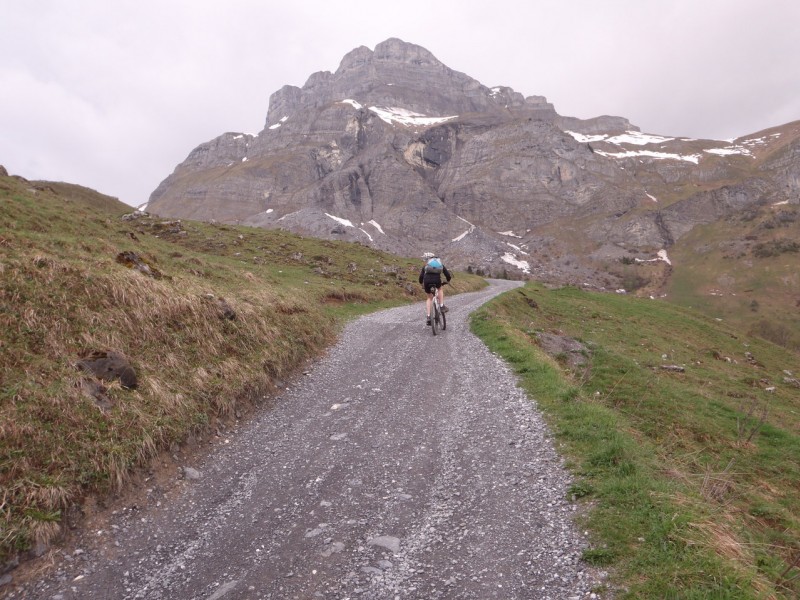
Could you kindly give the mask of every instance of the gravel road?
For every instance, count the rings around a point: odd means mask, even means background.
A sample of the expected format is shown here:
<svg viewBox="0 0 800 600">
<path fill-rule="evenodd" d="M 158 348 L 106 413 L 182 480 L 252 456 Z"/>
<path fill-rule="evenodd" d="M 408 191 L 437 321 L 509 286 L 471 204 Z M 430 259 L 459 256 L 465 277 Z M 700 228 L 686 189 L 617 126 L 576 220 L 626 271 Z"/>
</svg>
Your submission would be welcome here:
<svg viewBox="0 0 800 600">
<path fill-rule="evenodd" d="M 566 500 L 570 478 L 536 407 L 516 386 L 514 374 L 468 330 L 468 314 L 496 294 L 516 286 L 515 282 L 493 281 L 487 290 L 448 298 L 448 330 L 433 338 L 419 304 L 379 312 L 347 325 L 338 344 L 287 389 L 272 408 L 253 418 L 191 467 L 175 488 L 140 506 L 118 510 L 86 544 L 64 556 L 45 578 L 16 589 L 7 597 L 63 600 L 80 598 L 202 600 L 267 599 L 572 599 L 596 597 L 591 591 L 603 577 L 579 561 L 586 541 L 573 522 L 577 507 Z"/>
</svg>

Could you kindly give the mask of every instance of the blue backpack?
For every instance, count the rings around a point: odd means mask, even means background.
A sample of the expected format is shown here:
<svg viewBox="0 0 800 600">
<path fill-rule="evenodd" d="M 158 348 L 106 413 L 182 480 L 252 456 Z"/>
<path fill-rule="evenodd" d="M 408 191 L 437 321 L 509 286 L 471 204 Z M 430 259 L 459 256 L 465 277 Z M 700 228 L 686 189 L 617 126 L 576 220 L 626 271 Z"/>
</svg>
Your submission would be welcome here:
<svg viewBox="0 0 800 600">
<path fill-rule="evenodd" d="M 434 257 L 434 258 L 429 259 L 425 267 L 425 273 L 439 274 L 443 272 L 443 265 L 439 258 Z"/>
</svg>

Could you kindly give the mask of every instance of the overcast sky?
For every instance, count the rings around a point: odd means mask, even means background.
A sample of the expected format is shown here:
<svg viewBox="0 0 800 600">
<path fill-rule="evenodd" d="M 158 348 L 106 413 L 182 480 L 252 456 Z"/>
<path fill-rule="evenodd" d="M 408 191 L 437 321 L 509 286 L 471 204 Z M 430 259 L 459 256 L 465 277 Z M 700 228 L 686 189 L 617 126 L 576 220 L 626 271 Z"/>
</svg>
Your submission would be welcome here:
<svg viewBox="0 0 800 600">
<path fill-rule="evenodd" d="M 644 132 L 725 140 L 800 119 L 800 1 L 791 0 L 399 0 L 395 2 L 345 0 L 0 0 L 0 165 L 25 178 L 76 182 L 135 205 L 144 203 L 155 188 L 198 145 L 228 131 L 254 133 L 263 130 L 270 95 L 286 84 L 302 86 L 314 71 L 335 71 L 345 53 L 359 46 L 373 47 L 391 36 L 423 46 L 445 64 L 490 86 L 506 85 L 525 95 L 545 95 L 560 115 L 588 118 L 605 114 L 624 116 Z"/>
</svg>

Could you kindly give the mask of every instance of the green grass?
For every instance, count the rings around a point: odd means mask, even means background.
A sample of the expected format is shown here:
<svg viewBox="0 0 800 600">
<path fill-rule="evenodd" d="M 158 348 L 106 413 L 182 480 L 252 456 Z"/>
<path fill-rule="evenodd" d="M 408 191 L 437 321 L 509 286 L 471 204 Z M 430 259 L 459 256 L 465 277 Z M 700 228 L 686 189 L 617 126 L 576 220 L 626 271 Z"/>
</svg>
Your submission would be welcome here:
<svg viewBox="0 0 800 600">
<path fill-rule="evenodd" d="M 123 221 L 120 202 L 82 187 L 0 177 L 0 482 L 0 565 L 58 537 L 65 511 L 88 496 L 100 497 L 125 489 L 132 475 L 171 447 L 193 437 L 203 437 L 261 405 L 281 383 L 333 342 L 344 321 L 365 312 L 424 299 L 417 281 L 420 260 L 395 257 L 360 245 L 302 238 L 285 232 L 193 222 L 171 223 L 154 217 Z M 92 351 L 118 350 L 130 360 L 140 381 L 136 390 L 125 389 L 117 382 L 104 382 L 110 409 L 82 390 L 89 376 L 75 367 L 78 360 Z M 134 252 L 161 276 L 156 279 L 117 261 L 121 252 Z M 481 278 L 458 273 L 458 291 L 470 291 L 486 285 Z M 224 318 L 220 298 L 235 311 L 235 319 Z"/>
<path fill-rule="evenodd" d="M 584 559 L 612 571 L 611 586 L 624 598 L 793 598 L 800 590 L 800 390 L 784 380 L 786 371 L 796 370 L 799 356 L 757 338 L 750 338 L 698 312 L 657 301 L 565 288 L 551 291 L 532 284 L 492 302 L 473 315 L 472 328 L 487 344 L 513 365 L 523 385 L 546 416 L 576 477 L 570 495 L 591 504 L 584 525 L 591 531 L 593 544 Z M 539 332 L 554 333 L 582 341 L 590 358 L 590 370 L 568 369 L 561 355 L 547 356 L 536 339 Z M 683 366 L 684 372 L 665 370 L 662 366 Z"/>
</svg>

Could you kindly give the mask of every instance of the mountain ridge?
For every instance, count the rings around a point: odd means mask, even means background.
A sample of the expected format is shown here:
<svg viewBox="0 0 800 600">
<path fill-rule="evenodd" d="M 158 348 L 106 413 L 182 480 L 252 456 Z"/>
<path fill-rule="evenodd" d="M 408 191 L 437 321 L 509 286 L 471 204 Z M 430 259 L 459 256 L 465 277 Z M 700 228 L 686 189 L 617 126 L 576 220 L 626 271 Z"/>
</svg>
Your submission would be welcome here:
<svg viewBox="0 0 800 600">
<path fill-rule="evenodd" d="M 798 121 L 728 141 L 702 140 L 643 133 L 623 117 L 601 116 L 585 120 L 562 116 L 542 96 L 525 97 L 508 86 L 489 87 L 448 67 L 423 48 L 392 37 L 371 50 L 361 45 L 344 56 L 336 72 L 314 72 L 303 87 L 285 86 L 271 96 L 264 129 L 256 135 L 228 133 L 198 146 L 151 195 L 148 209 L 165 216 L 248 224 L 330 239 L 347 239 L 406 256 L 432 249 L 445 256 L 452 265 L 490 273 L 604 285 L 594 260 L 610 247 L 646 258 L 670 246 L 698 224 L 722 218 L 762 202 L 798 202 Z M 582 251 L 553 234 L 561 223 L 576 224 L 584 221 Z M 556 254 L 578 268 L 564 269 L 552 255 Z M 508 231 L 518 243 L 510 244 Z"/>
</svg>

